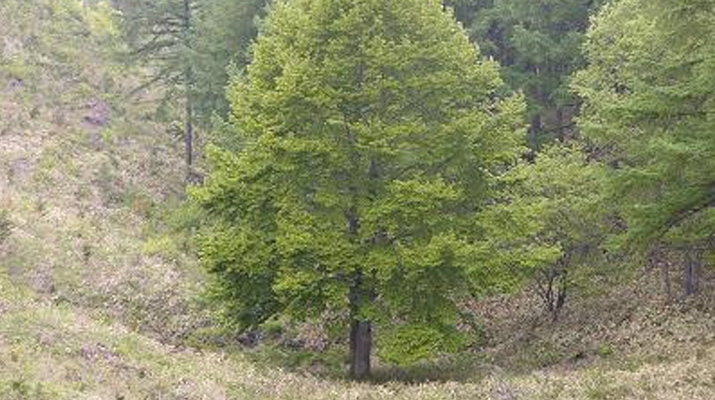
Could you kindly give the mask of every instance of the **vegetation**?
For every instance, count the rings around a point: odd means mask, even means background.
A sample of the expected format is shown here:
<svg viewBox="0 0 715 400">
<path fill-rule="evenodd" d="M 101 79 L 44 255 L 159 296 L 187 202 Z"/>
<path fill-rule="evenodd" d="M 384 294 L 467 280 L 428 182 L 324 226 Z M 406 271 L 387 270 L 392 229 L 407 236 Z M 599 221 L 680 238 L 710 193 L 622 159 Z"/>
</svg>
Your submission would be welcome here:
<svg viewBox="0 0 715 400">
<path fill-rule="evenodd" d="M 0 4 L 0 399 L 588 399 L 715 399 L 715 246 L 714 3 L 667 0 L 485 0 L 160 0 L 3 0 Z"/>
<path fill-rule="evenodd" d="M 647 3 L 623 1 L 607 7 L 594 22 L 585 51 L 590 61 L 588 68 L 578 74 L 575 87 L 585 100 L 581 125 L 586 136 L 593 141 L 599 158 L 610 164 L 610 184 L 622 218 L 629 228 L 617 240 L 629 248 L 650 251 L 666 247 L 686 252 L 684 263 L 686 296 L 697 291 L 698 271 L 702 268 L 704 254 L 712 250 L 714 234 L 715 181 L 712 174 L 715 169 L 715 149 L 713 117 L 713 87 L 710 83 L 715 73 L 715 60 L 711 41 L 702 39 L 713 37 L 712 19 L 715 15 L 714 5 L 688 6 L 668 1 L 659 1 Z M 632 7 L 643 7 L 637 17 L 631 14 Z"/>
<path fill-rule="evenodd" d="M 204 238 L 201 253 L 208 269 L 219 277 L 219 292 L 241 324 L 250 328 L 282 312 L 301 318 L 329 313 L 343 315 L 350 321 L 351 372 L 360 379 L 369 373 L 373 320 L 379 324 L 386 357 L 400 361 L 418 360 L 440 350 L 459 349 L 462 341 L 454 327 L 459 314 L 456 303 L 481 283 L 471 277 L 490 275 L 472 262 L 483 246 L 476 217 L 497 188 L 494 179 L 515 160 L 519 149 L 520 99 L 499 99 L 493 95 L 500 84 L 496 64 L 478 62 L 474 48 L 437 2 L 407 1 L 388 7 L 380 0 L 360 3 L 331 1 L 297 1 L 277 6 L 254 50 L 255 57 L 246 79 L 235 83 L 229 95 L 239 132 L 235 140 L 246 143 L 241 153 L 215 151 L 214 173 L 196 197 L 218 220 Z"/>
<path fill-rule="evenodd" d="M 601 0 L 451 0 L 459 20 L 463 22 L 484 52 L 501 63 L 504 76 L 511 87 L 524 92 L 529 103 L 528 116 L 530 126 L 528 140 L 531 147 L 537 149 L 556 138 L 563 139 L 573 138 L 577 131 L 573 118 L 578 109 L 579 101 L 569 89 L 570 75 L 585 65 L 581 50 L 584 35 L 589 25 L 589 17 L 605 2 Z"/>
<path fill-rule="evenodd" d="M 195 153 L 195 123 L 199 122 L 203 127 L 210 126 L 212 117 L 226 114 L 227 110 L 224 93 L 228 78 L 228 67 L 241 68 L 247 63 L 247 47 L 256 34 L 255 20 L 266 5 L 266 0 L 210 1 L 201 3 L 195 0 L 115 0 L 117 9 L 121 12 L 121 24 L 131 61 L 148 66 L 139 85 L 132 90 L 133 95 L 155 86 L 160 86 L 164 93 L 163 102 L 164 108 L 182 108 L 181 112 L 168 114 L 183 118 L 184 156 L 191 180 Z"/>
</svg>

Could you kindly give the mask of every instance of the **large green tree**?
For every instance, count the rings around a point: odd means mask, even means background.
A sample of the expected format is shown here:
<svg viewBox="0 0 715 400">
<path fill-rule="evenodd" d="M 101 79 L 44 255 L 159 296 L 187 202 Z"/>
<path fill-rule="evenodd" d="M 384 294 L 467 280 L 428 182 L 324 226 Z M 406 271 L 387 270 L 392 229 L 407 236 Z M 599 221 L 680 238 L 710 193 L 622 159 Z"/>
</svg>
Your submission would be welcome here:
<svg viewBox="0 0 715 400">
<path fill-rule="evenodd" d="M 575 78 L 575 89 L 585 101 L 580 126 L 597 150 L 596 154 L 611 165 L 612 202 L 618 206 L 629 228 L 623 241 L 629 248 L 644 250 L 660 244 L 685 248 L 689 256 L 702 255 L 704 249 L 712 245 L 715 228 L 715 84 L 715 3 L 707 1 L 643 0 L 620 0 L 606 7 L 594 21 L 585 50 L 589 65 Z M 693 293 L 694 263 L 689 261 L 686 265 L 686 293 Z"/>
<path fill-rule="evenodd" d="M 277 314 L 306 319 L 327 312 L 345 317 L 349 330 L 351 376 L 361 378 L 369 375 L 374 323 L 379 327 L 378 351 L 390 361 L 407 362 L 463 346 L 465 338 L 457 328 L 460 300 L 501 282 L 507 270 L 489 268 L 492 249 L 479 216 L 501 189 L 504 182 L 497 179 L 521 154 L 523 100 L 496 95 L 502 86 L 497 64 L 482 59 L 466 35 L 438 0 L 293 0 L 276 4 L 254 48 L 254 59 L 245 76 L 234 83 L 229 94 L 236 123 L 235 140 L 243 143 L 242 152 L 213 149 L 213 170 L 204 186 L 195 191 L 194 196 L 210 213 L 213 223 L 203 236 L 200 258 L 215 278 L 215 294 L 225 303 L 230 316 L 244 327 L 254 326 Z"/>
</svg>

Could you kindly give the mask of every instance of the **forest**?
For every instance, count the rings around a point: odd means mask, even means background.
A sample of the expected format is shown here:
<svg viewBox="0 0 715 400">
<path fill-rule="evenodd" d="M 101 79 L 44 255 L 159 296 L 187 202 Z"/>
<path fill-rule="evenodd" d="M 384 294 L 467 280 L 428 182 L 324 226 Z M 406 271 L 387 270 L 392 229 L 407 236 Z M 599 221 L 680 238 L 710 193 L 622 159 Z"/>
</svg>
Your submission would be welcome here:
<svg viewBox="0 0 715 400">
<path fill-rule="evenodd" d="M 80 399 L 125 400 L 261 399 L 484 399 L 489 400 L 590 399 L 715 399 L 715 0 L 1 0 L 0 5 L 0 400 Z"/>
</svg>

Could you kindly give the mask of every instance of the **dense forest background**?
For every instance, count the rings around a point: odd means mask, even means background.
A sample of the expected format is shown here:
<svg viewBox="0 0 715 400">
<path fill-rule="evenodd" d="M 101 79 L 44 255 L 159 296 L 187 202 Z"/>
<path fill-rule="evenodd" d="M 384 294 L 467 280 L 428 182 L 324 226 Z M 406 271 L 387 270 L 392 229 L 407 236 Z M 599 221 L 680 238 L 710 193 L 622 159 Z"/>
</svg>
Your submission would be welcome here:
<svg viewBox="0 0 715 400">
<path fill-rule="evenodd" d="M 509 399 L 707 399 L 715 397 L 715 269 L 715 2 L 677 0 L 273 0 L 3 0 L 0 11 L 0 399 L 194 399 L 476 398 Z"/>
</svg>

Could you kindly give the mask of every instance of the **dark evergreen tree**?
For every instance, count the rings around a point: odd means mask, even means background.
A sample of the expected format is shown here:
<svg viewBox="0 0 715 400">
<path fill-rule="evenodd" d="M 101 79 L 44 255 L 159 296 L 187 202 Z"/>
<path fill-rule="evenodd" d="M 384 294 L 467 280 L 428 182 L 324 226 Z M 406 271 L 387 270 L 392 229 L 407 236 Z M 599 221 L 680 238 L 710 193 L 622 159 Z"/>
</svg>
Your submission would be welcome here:
<svg viewBox="0 0 715 400">
<path fill-rule="evenodd" d="M 125 36 L 130 47 L 132 57 L 145 63 L 149 71 L 138 90 L 157 84 L 161 85 L 166 95 L 164 102 L 182 105 L 184 122 L 183 134 L 185 143 L 186 164 L 190 169 L 195 159 L 195 124 L 208 129 L 213 115 L 224 117 L 228 111 L 225 95 L 231 65 L 239 71 L 249 61 L 248 48 L 257 31 L 255 22 L 266 6 L 268 0 L 155 0 L 118 0 L 115 5 L 121 11 Z"/>
<path fill-rule="evenodd" d="M 480 47 L 485 55 L 494 57 L 502 66 L 506 81 L 513 90 L 522 90 L 527 98 L 530 127 L 529 143 L 534 149 L 554 138 L 566 139 L 575 135 L 573 117 L 578 108 L 577 100 L 571 95 L 568 85 L 570 75 L 584 64 L 581 49 L 583 34 L 589 26 L 589 17 L 603 1 L 593 0 L 450 0 L 445 3 L 455 8 L 457 17 L 470 31 L 471 37 Z"/>
</svg>

